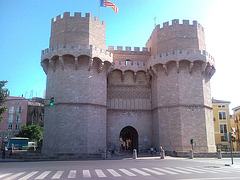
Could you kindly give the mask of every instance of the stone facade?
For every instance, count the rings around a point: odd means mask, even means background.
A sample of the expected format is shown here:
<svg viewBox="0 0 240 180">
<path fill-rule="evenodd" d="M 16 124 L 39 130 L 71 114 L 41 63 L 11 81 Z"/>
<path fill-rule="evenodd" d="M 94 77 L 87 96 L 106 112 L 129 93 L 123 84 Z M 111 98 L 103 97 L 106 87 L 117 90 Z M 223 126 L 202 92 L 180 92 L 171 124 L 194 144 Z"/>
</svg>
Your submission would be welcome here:
<svg viewBox="0 0 240 180">
<path fill-rule="evenodd" d="M 199 152 L 215 152 L 215 144 L 210 85 L 210 80 L 215 71 L 214 59 L 206 52 L 204 36 L 204 29 L 195 20 L 192 25 L 184 19 L 183 24 L 179 24 L 179 20 L 173 20 L 170 26 L 168 21 L 160 29 L 160 25 L 156 26 L 143 49 L 119 46 L 115 49 L 112 45 L 106 51 L 105 28 L 105 23 L 96 18 L 92 19 L 91 15 L 87 13 L 83 18 L 80 13 L 75 13 L 72 18 L 68 12 L 52 20 L 50 47 L 42 51 L 41 64 L 47 76 L 46 98 L 55 97 L 55 106 L 45 106 L 43 152 L 50 154 L 62 154 L 66 153 L 83 154 L 94 154 L 101 153 L 105 148 L 122 151 L 122 147 L 129 149 L 135 148 L 141 151 L 145 151 L 152 146 L 158 149 L 161 145 L 165 150 L 176 151 L 187 151 L 191 148 L 190 139 L 195 138 L 195 150 Z"/>
</svg>

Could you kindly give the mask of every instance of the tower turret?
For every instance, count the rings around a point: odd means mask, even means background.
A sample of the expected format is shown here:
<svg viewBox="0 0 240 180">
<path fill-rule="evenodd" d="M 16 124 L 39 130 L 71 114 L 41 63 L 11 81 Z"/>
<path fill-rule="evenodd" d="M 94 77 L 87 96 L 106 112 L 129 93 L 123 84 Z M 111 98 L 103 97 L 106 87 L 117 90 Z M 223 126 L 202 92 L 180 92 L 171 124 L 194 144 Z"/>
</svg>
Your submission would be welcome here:
<svg viewBox="0 0 240 180">
<path fill-rule="evenodd" d="M 215 151 L 214 128 L 212 119 L 212 109 L 210 85 L 210 80 L 215 71 L 215 63 L 213 58 L 205 50 L 205 45 L 203 29 L 195 20 L 191 26 L 186 20 L 180 25 L 178 20 L 172 20 L 173 23 L 170 27 L 168 22 L 163 24 L 163 28 L 156 27 L 147 43 L 148 48 L 151 48 L 151 57 L 147 63 L 148 70 L 152 76 L 152 100 L 153 126 L 159 128 L 154 130 L 153 135 L 155 137 L 154 144 L 163 146 L 166 150 L 177 151 L 187 151 L 190 147 L 190 139 L 193 138 L 197 144 L 196 151 L 212 152 Z"/>
<path fill-rule="evenodd" d="M 84 18 L 81 13 L 74 13 L 74 16 L 70 16 L 70 12 L 65 12 L 62 17 L 62 15 L 57 16 L 57 18 L 52 18 L 51 28 L 50 47 L 53 47 L 60 44 L 81 44 L 88 45 L 86 46 L 92 45 L 101 49 L 106 50 L 106 45 L 105 32 L 106 26 L 105 21 L 101 23 L 99 18 L 95 17 L 93 20 L 91 13 L 86 13 Z"/>
<path fill-rule="evenodd" d="M 171 25 L 167 22 L 163 23 L 163 27 L 160 27 L 160 25 L 157 25 L 153 31 L 152 34 L 146 44 L 146 46 L 150 50 L 152 55 L 168 52 L 176 50 L 206 50 L 205 42 L 204 31 L 203 27 L 196 21 L 193 21 L 192 26 L 191 23 L 190 25 L 188 20 L 183 20 L 183 24 L 180 24 L 178 19 L 174 19 L 176 20 L 172 20 L 172 24 Z"/>
<path fill-rule="evenodd" d="M 112 62 L 112 55 L 105 50 L 105 23 L 101 23 L 98 18 L 92 19 L 91 14 L 86 14 L 86 17 L 81 17 L 81 13 L 75 13 L 74 17 L 70 17 L 70 13 L 64 13 L 63 19 L 59 15 L 56 21 L 52 19 L 52 28 L 49 49 L 42 51 L 41 63 L 44 70 L 47 75 L 47 81 L 46 98 L 54 97 L 55 101 L 54 106 L 49 106 L 46 104 L 45 110 L 43 152 L 50 154 L 58 153 L 93 154 L 98 153 L 106 147 L 106 104 L 107 82 L 106 77 Z"/>
</svg>

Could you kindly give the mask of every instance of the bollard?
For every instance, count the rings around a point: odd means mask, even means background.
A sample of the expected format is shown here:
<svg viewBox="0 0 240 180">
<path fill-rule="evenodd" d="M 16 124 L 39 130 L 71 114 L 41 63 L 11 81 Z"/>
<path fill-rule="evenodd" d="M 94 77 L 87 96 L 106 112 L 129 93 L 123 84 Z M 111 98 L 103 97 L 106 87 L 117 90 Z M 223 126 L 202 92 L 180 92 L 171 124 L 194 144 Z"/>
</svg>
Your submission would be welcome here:
<svg viewBox="0 0 240 180">
<path fill-rule="evenodd" d="M 105 159 L 103 160 L 107 159 L 107 153 L 106 148 L 102 153 L 102 159 Z"/>
<path fill-rule="evenodd" d="M 193 150 L 190 150 L 190 159 L 193 159 L 194 157 Z"/>
<path fill-rule="evenodd" d="M 137 150 L 135 148 L 133 151 L 133 159 L 137 159 Z"/>
<path fill-rule="evenodd" d="M 218 159 L 222 159 L 222 157 L 221 150 L 219 148 L 217 151 L 218 155 Z"/>
<path fill-rule="evenodd" d="M 165 151 L 166 150 L 162 149 L 161 154 L 161 159 L 164 159 L 165 155 Z"/>
</svg>

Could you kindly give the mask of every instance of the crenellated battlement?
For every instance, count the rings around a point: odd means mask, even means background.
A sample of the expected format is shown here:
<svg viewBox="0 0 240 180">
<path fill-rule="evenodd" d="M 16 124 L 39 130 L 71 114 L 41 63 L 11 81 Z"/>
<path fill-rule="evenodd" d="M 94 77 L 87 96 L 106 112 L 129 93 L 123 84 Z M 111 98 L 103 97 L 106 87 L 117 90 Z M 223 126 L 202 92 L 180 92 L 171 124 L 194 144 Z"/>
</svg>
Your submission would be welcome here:
<svg viewBox="0 0 240 180">
<path fill-rule="evenodd" d="M 133 66 L 140 67 L 145 67 L 146 66 L 145 62 L 139 61 L 129 61 L 128 63 L 121 61 L 117 61 L 113 62 L 113 63 L 115 67 L 123 66 L 127 67 L 125 66 L 130 67 L 135 67 Z"/>
<path fill-rule="evenodd" d="M 102 49 L 106 49 L 106 42 L 105 35 L 106 29 L 106 25 L 105 21 L 101 22 L 99 18 L 95 17 L 93 19 L 92 14 L 88 13 L 85 14 L 85 17 L 82 16 L 82 13 L 78 12 L 75 12 L 73 16 L 71 16 L 70 12 L 65 12 L 62 16 L 62 14 L 57 16 L 57 17 L 52 19 L 51 28 L 51 32 L 50 43 L 49 47 L 55 46 L 59 44 L 84 44 L 93 45 Z"/>
<path fill-rule="evenodd" d="M 97 57 L 105 61 L 107 61 L 112 62 L 113 54 L 103 49 L 101 49 L 92 45 L 80 44 L 58 44 L 58 45 L 42 50 L 42 58 L 41 56 L 42 61 L 45 59 L 50 59 L 54 56 L 56 55 L 61 56 L 68 54 L 70 54 L 76 57 L 77 57 L 80 55 L 87 55 L 92 58 L 95 57 Z"/>
<path fill-rule="evenodd" d="M 191 49 L 198 50 L 205 50 L 206 48 L 205 44 L 204 29 L 197 21 L 193 21 L 191 25 L 188 20 L 184 20 L 180 24 L 179 19 L 175 19 L 171 21 L 171 25 L 168 20 L 168 22 L 164 22 L 162 26 L 158 25 L 156 26 L 146 44 L 146 47 L 148 47 L 153 55 L 177 49 L 182 50 L 187 50 Z"/>
<path fill-rule="evenodd" d="M 184 26 L 195 26 L 193 27 L 201 26 L 198 22 L 194 20 L 191 25 L 189 22 L 189 20 L 182 20 L 182 24 L 179 23 L 179 19 L 174 19 L 170 22 L 172 23 L 170 25 L 169 21 L 163 23 L 163 25 L 162 29 L 168 27 L 179 26 L 177 25 Z M 160 24 L 155 27 L 159 29 L 160 29 Z"/>
<path fill-rule="evenodd" d="M 213 57 L 207 52 L 204 49 L 203 51 L 199 50 L 174 50 L 174 51 L 163 53 L 162 53 L 155 55 L 151 56 L 149 60 L 150 61 L 154 64 L 158 63 L 165 64 L 170 61 L 177 61 L 184 60 L 188 60 L 194 62 L 192 61 L 200 60 L 204 62 L 208 62 L 211 65 L 215 65 L 215 61 Z"/>
<path fill-rule="evenodd" d="M 115 61 L 113 62 L 114 68 L 114 69 L 118 69 L 122 71 L 123 72 L 127 71 L 128 70 L 135 71 L 133 72 L 142 71 L 146 71 L 146 66 L 145 62 L 139 61 L 131 61 L 125 62 L 127 61 L 123 62 L 125 61 Z"/>
<path fill-rule="evenodd" d="M 93 49 L 97 51 L 104 52 L 106 52 L 106 55 L 110 55 L 113 54 L 109 52 L 104 50 L 97 47 L 92 46 L 94 45 L 80 44 L 59 44 L 50 48 L 46 48 L 45 50 L 42 50 L 42 55 L 45 54 L 50 53 L 48 52 L 57 50 L 66 49 L 72 49 L 79 50 L 84 49 L 82 50 L 87 49 Z"/>
<path fill-rule="evenodd" d="M 208 52 L 199 50 L 175 50 L 173 51 L 159 54 L 151 56 L 147 62 L 146 61 L 147 69 L 149 69 L 153 76 L 156 75 L 156 68 L 155 70 L 156 65 L 158 65 L 162 66 L 164 71 L 165 71 L 166 75 L 168 74 L 168 65 L 172 63 L 176 65 L 177 72 L 179 73 L 179 64 L 182 63 L 187 62 L 189 65 L 188 69 L 190 74 L 193 70 L 193 69 L 195 62 L 198 63 L 200 62 L 201 66 L 201 70 L 202 72 L 206 72 L 209 76 L 210 78 L 215 72 L 215 61 L 214 59 Z"/>
<path fill-rule="evenodd" d="M 81 12 L 75 12 L 73 16 L 71 16 L 70 12 L 66 12 L 64 13 L 59 15 L 55 18 L 52 18 L 52 23 L 55 23 L 60 20 L 64 20 L 67 19 L 67 20 L 71 19 L 75 20 L 88 19 L 86 20 L 90 19 L 100 23 L 103 25 L 107 24 L 103 21 L 102 20 L 102 24 L 99 18 L 97 17 L 95 17 L 93 18 L 92 14 L 88 13 L 85 13 L 85 17 L 84 15 L 83 17 Z"/>
<path fill-rule="evenodd" d="M 125 47 L 125 49 L 124 51 L 123 46 L 116 46 L 116 50 L 114 46 L 108 46 L 108 50 L 111 51 L 122 51 L 131 52 L 132 51 L 132 47 L 128 46 Z M 143 46 L 141 51 L 140 48 L 141 47 L 134 47 L 133 50 L 135 52 L 148 52 L 148 48 L 144 47 Z"/>
<path fill-rule="evenodd" d="M 162 28 L 160 24 L 156 25 L 155 30 L 154 28 L 153 32 L 156 30 L 165 30 L 165 28 L 173 27 L 177 28 L 175 27 L 188 27 L 186 26 L 193 27 L 201 27 L 204 32 L 204 29 L 198 22 L 194 20 L 194 22 L 193 20 L 191 25 L 189 22 L 189 20 L 182 20 L 182 24 L 179 23 L 179 19 L 175 19 L 171 21 L 171 25 L 169 22 L 169 21 L 163 23 Z M 151 35 L 150 38 L 152 37 Z"/>
</svg>

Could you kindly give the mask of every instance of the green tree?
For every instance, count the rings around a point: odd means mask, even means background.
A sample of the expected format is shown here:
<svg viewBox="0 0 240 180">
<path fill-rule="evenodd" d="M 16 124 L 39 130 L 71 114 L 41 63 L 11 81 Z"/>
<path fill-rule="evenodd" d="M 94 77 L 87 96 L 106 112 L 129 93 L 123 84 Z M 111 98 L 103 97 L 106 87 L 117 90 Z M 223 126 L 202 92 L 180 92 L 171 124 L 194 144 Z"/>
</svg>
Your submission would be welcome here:
<svg viewBox="0 0 240 180">
<path fill-rule="evenodd" d="M 30 139 L 30 141 L 35 141 L 39 143 L 40 141 L 43 137 L 43 128 L 37 125 L 32 125 L 28 126 L 24 125 L 21 130 L 16 136 L 19 137 L 25 137 Z"/>
<path fill-rule="evenodd" d="M 3 88 L 7 82 L 8 81 L 0 81 L 0 122 L 1 121 L 5 118 L 2 116 L 1 115 L 2 114 L 7 110 L 7 107 L 5 106 L 3 106 L 4 100 L 8 97 L 9 93 L 8 89 L 3 89 Z"/>
</svg>

